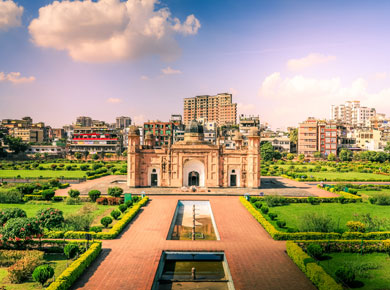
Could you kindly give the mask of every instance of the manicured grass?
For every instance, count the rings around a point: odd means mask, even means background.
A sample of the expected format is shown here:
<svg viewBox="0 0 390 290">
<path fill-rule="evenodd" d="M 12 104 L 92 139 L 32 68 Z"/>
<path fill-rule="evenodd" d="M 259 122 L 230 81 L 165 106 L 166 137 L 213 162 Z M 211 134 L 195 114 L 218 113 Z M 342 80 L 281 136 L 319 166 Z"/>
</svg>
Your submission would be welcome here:
<svg viewBox="0 0 390 290">
<path fill-rule="evenodd" d="M 321 261 L 320 264 L 325 270 L 329 274 L 336 279 L 335 273 L 337 269 L 343 266 L 352 267 L 355 271 L 356 281 L 353 286 L 353 289 L 369 290 L 385 289 L 389 289 L 390 281 L 390 260 L 388 255 L 383 253 L 373 253 L 361 255 L 357 253 L 332 253 L 326 255 L 331 257 L 331 259 Z"/>
<path fill-rule="evenodd" d="M 68 205 L 64 202 L 57 202 L 35 201 L 31 201 L 24 204 L 0 204 L 0 209 L 11 208 L 15 208 L 15 207 L 23 209 L 26 213 L 28 217 L 32 217 L 36 216 L 37 211 L 41 209 L 49 208 L 50 207 L 58 209 L 62 211 L 65 216 L 72 213 L 79 211 L 85 204 L 89 204 L 96 205 L 97 209 L 94 212 L 94 216 L 96 217 L 108 210 L 111 209 L 117 208 L 117 206 L 98 205 L 94 203 L 83 203 L 79 205 Z"/>
<path fill-rule="evenodd" d="M 324 179 L 325 178 L 329 181 L 340 179 L 353 181 L 356 180 L 368 180 L 372 181 L 377 180 L 389 180 L 390 182 L 390 176 L 377 174 L 370 173 L 350 172 L 307 172 L 303 174 L 306 174 L 309 178 L 312 176 L 315 178 L 320 178 Z"/>
<path fill-rule="evenodd" d="M 13 284 L 8 282 L 6 276 L 8 275 L 7 268 L 3 267 L 0 267 L 0 285 L 3 286 L 8 290 L 30 290 L 43 289 L 40 284 L 36 282 L 31 279 L 21 284 Z M 63 254 L 44 254 L 44 260 L 54 268 L 55 276 L 53 277 L 58 277 L 67 267 L 68 262 L 66 258 Z M 52 277 L 47 284 L 53 281 Z"/>
<path fill-rule="evenodd" d="M 390 189 L 383 189 L 379 191 L 359 190 L 358 189 L 358 193 L 364 198 L 366 198 L 382 194 L 385 195 L 390 195 Z"/>
<path fill-rule="evenodd" d="M 390 218 L 390 206 L 373 205 L 366 202 L 360 203 L 350 203 L 346 204 L 334 203 L 322 203 L 318 205 L 314 205 L 303 203 L 296 204 L 291 204 L 284 206 L 270 207 L 268 211 L 279 215 L 277 219 L 287 221 L 287 227 L 298 229 L 300 229 L 305 214 L 310 213 L 326 214 L 328 216 L 332 217 L 336 228 L 339 227 L 340 229 L 347 230 L 346 224 L 348 221 L 355 220 L 354 214 L 364 214 L 368 213 L 379 218 Z M 276 221 L 269 221 L 276 227 Z M 390 231 L 390 228 L 386 229 Z"/>
<path fill-rule="evenodd" d="M 57 178 L 62 176 L 65 178 L 81 178 L 86 177 L 86 173 L 85 171 L 77 170 L 73 171 L 61 170 L 56 171 L 50 170 L 37 170 L 33 169 L 35 170 L 0 170 L 0 178 L 13 178 L 19 176 L 22 178 L 37 178 L 41 176 L 44 178 Z"/>
</svg>

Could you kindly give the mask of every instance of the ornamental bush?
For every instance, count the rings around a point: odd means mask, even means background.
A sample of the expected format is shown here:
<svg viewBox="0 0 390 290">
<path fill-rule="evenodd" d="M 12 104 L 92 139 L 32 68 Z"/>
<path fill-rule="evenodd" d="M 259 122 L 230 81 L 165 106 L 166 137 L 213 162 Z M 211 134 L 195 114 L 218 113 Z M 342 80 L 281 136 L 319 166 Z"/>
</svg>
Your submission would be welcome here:
<svg viewBox="0 0 390 290">
<path fill-rule="evenodd" d="M 261 207 L 261 211 L 263 214 L 267 214 L 269 210 L 270 209 L 266 206 L 262 206 L 264 207 Z"/>
<path fill-rule="evenodd" d="M 307 199 L 310 204 L 312 205 L 316 205 L 320 204 L 320 199 L 313 197 L 308 197 Z"/>
<path fill-rule="evenodd" d="M 54 197 L 55 193 L 56 192 L 52 189 L 46 189 L 42 191 L 41 194 L 43 199 L 46 200 L 50 200 Z"/>
<path fill-rule="evenodd" d="M 70 189 L 68 192 L 68 194 L 71 198 L 75 198 L 79 197 L 80 193 L 79 191 L 74 189 Z"/>
<path fill-rule="evenodd" d="M 346 225 L 350 232 L 359 232 L 364 233 L 366 231 L 366 227 L 362 222 L 356 221 L 348 221 Z"/>
<path fill-rule="evenodd" d="M 108 189 L 108 195 L 115 197 L 120 197 L 122 195 L 123 191 L 123 189 L 119 187 L 111 187 L 109 188 Z"/>
<path fill-rule="evenodd" d="M 23 200 L 23 194 L 18 190 L 14 188 L 12 189 L 6 189 L 0 188 L 0 203 L 21 203 Z"/>
<path fill-rule="evenodd" d="M 64 248 L 64 253 L 68 259 L 72 259 L 78 254 L 80 250 L 78 245 L 74 243 L 68 243 Z"/>
<path fill-rule="evenodd" d="M 106 228 L 111 224 L 113 220 L 112 219 L 111 217 L 107 216 L 105 218 L 104 216 L 101 220 L 101 224 Z"/>
<path fill-rule="evenodd" d="M 120 218 L 121 212 L 118 210 L 112 210 L 110 215 L 116 220 L 118 220 L 119 216 Z"/>
<path fill-rule="evenodd" d="M 321 259 L 323 255 L 323 251 L 322 247 L 318 244 L 312 243 L 314 244 L 309 244 L 307 248 L 307 251 L 309 255 L 316 259 Z"/>
<path fill-rule="evenodd" d="M 94 226 L 90 228 L 90 231 L 95 232 L 95 233 L 102 232 L 102 227 L 100 226 Z"/>
<path fill-rule="evenodd" d="M 118 207 L 121 212 L 124 213 L 127 209 L 127 208 L 126 204 L 120 204 L 122 205 L 118 205 L 120 206 Z"/>
<path fill-rule="evenodd" d="M 352 285 L 351 284 L 355 279 L 355 274 L 353 270 L 350 268 L 345 266 L 336 270 L 335 275 L 339 281 L 348 285 Z"/>
<path fill-rule="evenodd" d="M 278 215 L 275 213 L 270 213 L 272 212 L 268 213 L 268 215 L 271 220 L 275 220 L 276 219 Z"/>
<path fill-rule="evenodd" d="M 19 217 L 17 218 L 13 218 L 9 220 L 1 230 L 1 239 L 6 242 L 10 242 L 18 244 L 22 244 L 33 238 L 41 236 L 43 232 L 39 225 L 38 219 L 34 218 Z"/>
<path fill-rule="evenodd" d="M 124 204 L 128 207 L 126 208 L 130 208 L 133 204 L 133 201 L 131 200 L 126 201 Z"/>
<path fill-rule="evenodd" d="M 48 280 L 54 276 L 54 269 L 49 265 L 42 265 L 35 268 L 35 269 L 32 274 L 32 279 L 33 277 L 34 281 L 41 283 L 42 287 L 47 281 Z"/>
<path fill-rule="evenodd" d="M 8 278 L 11 283 L 21 283 L 29 279 L 30 276 L 36 267 L 43 263 L 43 252 L 37 251 L 27 251 L 29 252 L 14 264 L 7 269 L 8 273 Z"/>
<path fill-rule="evenodd" d="M 91 200 L 92 201 L 94 202 L 100 197 L 101 193 L 99 190 L 90 190 L 88 194 Z"/>
<path fill-rule="evenodd" d="M 37 218 L 40 223 L 40 225 L 44 228 L 50 229 L 57 228 L 61 227 L 64 222 L 63 212 L 57 209 L 53 208 L 45 208 L 47 209 L 42 209 L 37 212 Z"/>
<path fill-rule="evenodd" d="M 254 204 L 254 205 L 257 209 L 261 209 L 261 208 L 263 205 L 264 204 L 260 201 L 256 201 Z"/>
<path fill-rule="evenodd" d="M 282 220 L 277 220 L 279 221 L 276 221 L 277 226 L 280 228 L 285 228 L 286 226 L 286 221 Z"/>
<path fill-rule="evenodd" d="M 0 212 L 0 226 L 2 226 L 9 220 L 13 218 L 22 217 L 27 217 L 26 212 L 23 210 L 19 208 L 9 208 L 5 209 L 2 209 Z"/>
<path fill-rule="evenodd" d="M 334 231 L 334 223 L 333 219 L 329 216 L 322 213 L 322 214 L 314 212 L 312 213 L 307 213 L 303 215 L 301 221 L 300 230 L 306 232 L 330 232 Z"/>
</svg>

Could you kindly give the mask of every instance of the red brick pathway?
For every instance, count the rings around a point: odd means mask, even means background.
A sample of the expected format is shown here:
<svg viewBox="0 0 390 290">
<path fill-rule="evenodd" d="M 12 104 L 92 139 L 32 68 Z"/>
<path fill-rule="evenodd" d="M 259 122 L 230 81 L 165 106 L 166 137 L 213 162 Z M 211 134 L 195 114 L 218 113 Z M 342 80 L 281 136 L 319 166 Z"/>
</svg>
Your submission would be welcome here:
<svg viewBox="0 0 390 290">
<path fill-rule="evenodd" d="M 103 252 L 99 257 L 76 283 L 72 289 L 111 289 L 151 289 L 155 273 L 163 250 L 177 250 L 200 251 L 205 250 L 225 252 L 235 288 L 252 290 L 257 289 L 283 289 L 296 290 L 316 289 L 306 277 L 290 259 L 285 252 L 285 242 L 274 241 L 240 203 L 238 197 L 179 197 L 173 196 L 159 197 L 153 197 L 148 204 L 119 239 L 103 242 Z M 210 200 L 211 205 L 221 240 L 217 241 L 167 241 L 166 239 L 178 199 L 205 200 Z"/>
</svg>

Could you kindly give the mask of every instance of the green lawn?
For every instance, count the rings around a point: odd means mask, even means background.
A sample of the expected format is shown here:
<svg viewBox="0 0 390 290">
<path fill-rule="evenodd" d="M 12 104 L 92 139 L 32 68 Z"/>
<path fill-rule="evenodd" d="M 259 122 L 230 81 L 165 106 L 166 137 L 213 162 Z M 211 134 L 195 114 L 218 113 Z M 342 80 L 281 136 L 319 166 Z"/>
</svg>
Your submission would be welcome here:
<svg viewBox="0 0 390 290">
<path fill-rule="evenodd" d="M 322 178 L 322 179 L 326 178 L 328 181 L 340 179 L 353 181 L 356 180 L 363 180 L 361 181 L 367 180 L 371 181 L 380 180 L 389 180 L 390 182 L 390 176 L 377 174 L 370 173 L 350 172 L 307 172 L 303 174 L 305 174 L 309 177 Z"/>
<path fill-rule="evenodd" d="M 308 213 L 314 213 L 325 214 L 333 219 L 335 227 L 339 227 L 340 229 L 347 230 L 346 225 L 348 221 L 354 220 L 354 214 L 363 214 L 368 213 L 379 218 L 386 218 L 390 219 L 390 206 L 373 205 L 369 203 L 364 202 L 360 203 L 350 203 L 346 204 L 334 203 L 322 203 L 319 205 L 314 205 L 303 203 L 295 203 L 284 206 L 270 207 L 269 212 L 278 214 L 278 219 L 283 220 L 287 222 L 287 227 L 298 229 L 300 228 L 304 215 Z M 269 221 L 276 227 L 276 221 Z"/>
<path fill-rule="evenodd" d="M 81 178 L 86 177 L 86 172 L 84 171 L 79 170 L 71 171 L 63 170 L 59 171 L 47 170 L 0 170 L 0 178 L 13 178 L 19 176 L 22 178 L 37 178 L 41 176 L 44 178 L 54 178 L 63 176 L 65 178 Z"/>
<path fill-rule="evenodd" d="M 362 190 L 358 190 L 358 193 L 364 198 L 366 198 L 374 196 L 381 194 L 388 195 L 390 195 L 390 189 L 383 189 L 379 191 Z"/>
<path fill-rule="evenodd" d="M 389 289 L 390 281 L 390 260 L 388 255 L 384 253 L 373 253 L 361 255 L 357 253 L 332 253 L 326 255 L 331 257 L 331 259 L 321 261 L 320 264 L 326 271 L 329 274 L 335 278 L 334 274 L 338 268 L 345 266 L 352 267 L 355 271 L 356 281 L 353 286 L 353 289 L 368 290 Z"/>
<path fill-rule="evenodd" d="M 97 209 L 94 212 L 94 216 L 96 217 L 107 211 L 118 207 L 116 206 L 98 205 L 95 203 L 83 203 L 79 205 L 68 205 L 64 202 L 57 202 L 35 201 L 31 201 L 24 204 L 0 204 L 0 209 L 11 208 L 15 208 L 15 207 L 23 209 L 26 213 L 28 217 L 32 217 L 36 216 L 37 211 L 41 209 L 49 208 L 50 207 L 58 209 L 62 211 L 65 216 L 71 213 L 77 212 L 86 204 L 95 205 Z"/>
<path fill-rule="evenodd" d="M 30 290 L 43 289 L 39 283 L 33 281 L 32 279 L 21 284 L 13 284 L 8 282 L 6 276 L 8 275 L 7 268 L 3 267 L 0 267 L 0 285 L 5 287 L 5 289 L 10 290 Z M 45 254 L 44 257 L 45 262 L 49 264 L 53 267 L 55 271 L 55 276 L 53 277 L 58 277 L 66 268 L 68 263 L 66 257 L 61 254 Z M 48 281 L 54 281 L 52 279 Z"/>
</svg>

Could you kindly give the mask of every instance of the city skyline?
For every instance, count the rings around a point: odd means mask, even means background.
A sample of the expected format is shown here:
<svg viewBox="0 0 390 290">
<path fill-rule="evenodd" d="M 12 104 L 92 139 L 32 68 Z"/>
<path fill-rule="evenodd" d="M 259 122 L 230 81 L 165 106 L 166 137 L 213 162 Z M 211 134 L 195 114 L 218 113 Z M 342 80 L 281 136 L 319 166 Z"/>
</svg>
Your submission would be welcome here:
<svg viewBox="0 0 390 290">
<path fill-rule="evenodd" d="M 388 85 L 390 61 L 386 56 L 390 43 L 387 39 L 386 27 L 390 24 L 387 14 L 390 4 L 384 1 L 369 3 L 362 1 L 330 1 L 323 3 L 276 1 L 272 3 L 249 1 L 244 5 L 230 1 L 165 1 L 161 3 L 111 0 L 90 2 L 6 1 L 0 2 L 0 42 L 2 46 L 0 53 L 0 119 L 28 116 L 56 127 L 67 124 L 78 116 L 91 116 L 100 120 L 112 120 L 122 115 L 131 117 L 135 123 L 140 124 L 149 119 L 167 120 L 171 114 L 183 113 L 183 99 L 203 95 L 212 95 L 225 92 L 232 93 L 239 114 L 260 115 L 260 119 L 274 127 L 294 126 L 307 117 L 329 118 L 330 105 L 343 103 L 349 100 L 360 100 L 363 106 L 376 107 L 378 112 L 390 114 L 390 105 L 383 102 L 390 94 Z M 81 24 L 83 9 L 89 9 L 89 23 L 81 29 L 73 29 L 70 24 Z M 68 12 L 68 18 L 58 17 L 65 8 Z M 101 18 L 102 9 L 107 13 Z"/>
</svg>

